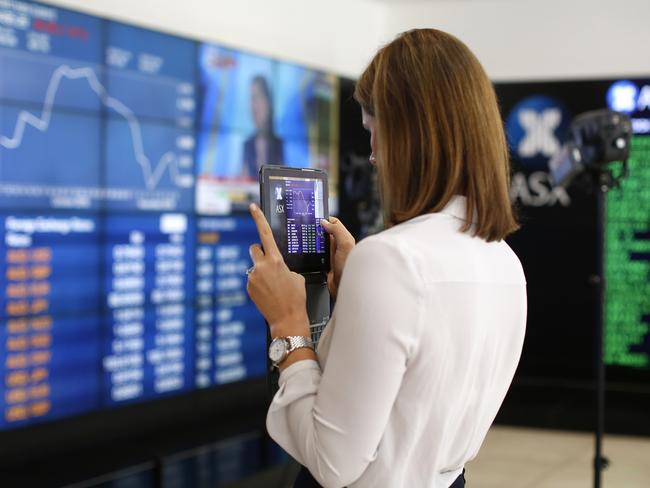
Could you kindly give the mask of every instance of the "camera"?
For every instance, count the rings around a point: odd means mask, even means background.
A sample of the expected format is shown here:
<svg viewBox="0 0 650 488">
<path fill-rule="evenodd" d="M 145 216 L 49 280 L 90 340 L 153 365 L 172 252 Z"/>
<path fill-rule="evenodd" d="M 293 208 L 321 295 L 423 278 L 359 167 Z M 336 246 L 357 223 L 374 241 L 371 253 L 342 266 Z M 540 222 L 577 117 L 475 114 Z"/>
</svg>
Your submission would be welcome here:
<svg viewBox="0 0 650 488">
<path fill-rule="evenodd" d="M 568 186 L 577 175 L 584 173 L 599 175 L 605 172 L 604 166 L 615 161 L 623 161 L 623 174 L 627 169 L 627 160 L 629 155 L 632 132 L 631 120 L 627 115 L 605 109 L 586 112 L 576 117 L 571 123 L 568 140 L 556 155 L 550 159 L 549 166 L 551 182 L 555 186 Z"/>
</svg>

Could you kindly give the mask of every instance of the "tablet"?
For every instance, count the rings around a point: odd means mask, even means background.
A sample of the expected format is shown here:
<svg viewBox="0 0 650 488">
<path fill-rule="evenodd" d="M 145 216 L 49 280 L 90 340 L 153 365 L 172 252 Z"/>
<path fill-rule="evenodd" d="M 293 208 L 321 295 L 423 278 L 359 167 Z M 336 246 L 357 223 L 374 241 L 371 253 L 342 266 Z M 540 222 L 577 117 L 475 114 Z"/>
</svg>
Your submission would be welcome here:
<svg viewBox="0 0 650 488">
<path fill-rule="evenodd" d="M 272 229 L 275 240 L 289 269 L 298 273 L 328 273 L 330 266 L 329 237 L 320 224 L 320 220 L 328 217 L 328 188 L 327 175 L 325 171 L 308 168 L 292 168 L 274 165 L 263 165 L 259 174 L 261 207 Z"/>
</svg>

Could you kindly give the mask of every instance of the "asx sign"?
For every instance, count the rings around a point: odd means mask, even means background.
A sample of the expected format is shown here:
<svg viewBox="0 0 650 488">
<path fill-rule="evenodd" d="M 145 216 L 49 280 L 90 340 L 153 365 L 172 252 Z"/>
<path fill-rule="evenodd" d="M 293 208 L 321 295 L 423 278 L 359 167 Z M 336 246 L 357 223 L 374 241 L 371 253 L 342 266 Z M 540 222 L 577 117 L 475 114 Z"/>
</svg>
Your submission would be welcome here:
<svg viewBox="0 0 650 488">
<path fill-rule="evenodd" d="M 607 103 L 610 109 L 628 114 L 650 110 L 650 84 L 640 87 L 630 81 L 622 80 L 613 83 L 607 92 Z"/>
<path fill-rule="evenodd" d="M 613 83 L 608 90 L 606 96 L 607 105 L 611 110 L 622 112 L 631 116 L 632 128 L 634 134 L 650 134 L 650 84 L 646 84 L 640 85 L 628 80 L 621 80 Z"/>
<path fill-rule="evenodd" d="M 513 201 L 519 200 L 524 205 L 537 207 L 558 205 L 569 206 L 572 201 L 564 188 L 552 188 L 548 172 L 548 160 L 559 151 L 571 120 L 570 115 L 560 102 L 549 97 L 536 95 L 524 99 L 515 105 L 506 119 L 506 131 L 512 155 L 527 172 L 516 172 L 512 177 L 510 196 Z"/>
</svg>

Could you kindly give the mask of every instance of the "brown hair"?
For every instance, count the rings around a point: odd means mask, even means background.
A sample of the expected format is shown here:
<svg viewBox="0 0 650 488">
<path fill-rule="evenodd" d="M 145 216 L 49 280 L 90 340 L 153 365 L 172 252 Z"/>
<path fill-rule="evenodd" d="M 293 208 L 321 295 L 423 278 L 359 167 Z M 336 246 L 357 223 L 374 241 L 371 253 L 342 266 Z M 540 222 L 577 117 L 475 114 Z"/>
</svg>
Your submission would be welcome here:
<svg viewBox="0 0 650 488">
<path fill-rule="evenodd" d="M 518 228 L 509 197 L 510 173 L 508 151 L 501 118 L 494 89 L 480 63 L 466 45 L 451 35 L 434 29 L 419 29 L 403 33 L 376 54 L 356 85 L 355 98 L 367 112 L 375 117 L 379 182 L 386 225 L 391 226 L 425 213 L 441 211 L 456 193 L 467 197 L 466 222 L 462 230 L 467 232 L 475 223 L 474 234 L 488 241 L 500 240 Z"/>
</svg>

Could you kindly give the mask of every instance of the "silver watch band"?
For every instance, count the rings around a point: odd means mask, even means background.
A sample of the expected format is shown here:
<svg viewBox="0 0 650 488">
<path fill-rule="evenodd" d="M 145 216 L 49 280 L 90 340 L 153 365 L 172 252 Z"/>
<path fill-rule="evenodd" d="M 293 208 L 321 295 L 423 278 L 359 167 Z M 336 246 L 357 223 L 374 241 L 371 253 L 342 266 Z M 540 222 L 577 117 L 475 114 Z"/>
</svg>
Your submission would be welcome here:
<svg viewBox="0 0 650 488">
<path fill-rule="evenodd" d="M 303 336 L 288 336 L 284 338 L 289 342 L 289 347 L 287 350 L 287 354 L 297 349 L 302 348 L 307 348 L 314 349 L 313 343 L 310 338 Z"/>
<path fill-rule="evenodd" d="M 314 349 L 313 343 L 309 337 L 299 336 L 286 336 L 284 337 L 278 337 L 273 340 L 269 346 L 269 358 L 274 366 L 277 367 L 286 360 L 290 353 L 299 348 L 307 348 Z"/>
</svg>

